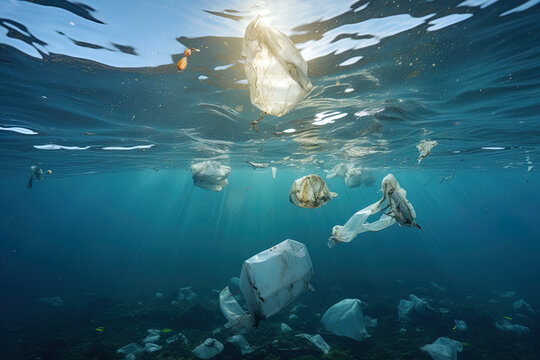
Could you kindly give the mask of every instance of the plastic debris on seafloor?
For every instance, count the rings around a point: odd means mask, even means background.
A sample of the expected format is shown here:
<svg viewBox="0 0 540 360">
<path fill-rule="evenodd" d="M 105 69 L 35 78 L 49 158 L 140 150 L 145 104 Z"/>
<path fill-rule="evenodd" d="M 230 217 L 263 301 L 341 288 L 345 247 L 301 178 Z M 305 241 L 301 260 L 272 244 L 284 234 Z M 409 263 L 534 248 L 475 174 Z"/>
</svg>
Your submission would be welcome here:
<svg viewBox="0 0 540 360">
<path fill-rule="evenodd" d="M 241 351 L 242 355 L 244 355 L 252 352 L 256 349 L 254 347 L 250 346 L 246 339 L 241 335 L 235 335 L 225 340 L 228 342 L 233 344 L 234 345 Z"/>
<path fill-rule="evenodd" d="M 178 334 L 166 339 L 166 343 L 169 344 L 173 343 L 181 339 L 184 344 L 188 344 L 189 342 L 189 341 L 186 336 L 182 333 L 178 333 Z"/>
<path fill-rule="evenodd" d="M 161 331 L 156 329 L 148 329 L 147 331 L 149 335 L 142 341 L 145 343 L 150 342 L 154 342 L 159 340 Z"/>
<path fill-rule="evenodd" d="M 178 304 L 187 302 L 189 303 L 193 303 L 196 299 L 197 297 L 196 293 L 192 290 L 194 288 L 191 286 L 187 286 L 189 287 L 184 287 L 179 290 L 178 293 L 178 297 L 171 302 L 171 304 Z"/>
<path fill-rule="evenodd" d="M 523 335 L 529 333 L 530 333 L 530 328 L 521 325 L 513 324 L 506 320 L 504 320 L 500 322 L 495 322 L 495 326 L 500 330 L 505 332 L 512 333 L 518 335 Z"/>
<path fill-rule="evenodd" d="M 38 300 L 39 302 L 48 304 L 54 307 L 57 307 L 63 305 L 64 301 L 62 297 L 58 296 L 53 296 L 55 297 L 49 297 L 39 298 Z"/>
<path fill-rule="evenodd" d="M 149 352 L 153 352 L 162 350 L 163 348 L 162 346 L 149 342 L 148 341 L 145 345 L 145 351 Z"/>
<path fill-rule="evenodd" d="M 431 150 L 439 143 L 436 141 L 427 140 L 422 139 L 420 143 L 416 145 L 417 148 L 419 152 L 418 160 L 418 164 L 420 164 L 422 160 L 423 159 L 427 157 L 431 154 Z"/>
<path fill-rule="evenodd" d="M 461 320 L 458 320 L 454 319 L 455 324 L 454 329 L 461 331 L 465 331 L 469 328 L 468 327 L 465 321 Z"/>
<path fill-rule="evenodd" d="M 245 299 L 248 311 L 243 310 L 227 287 L 220 292 L 220 309 L 229 322 L 224 327 L 231 328 L 237 333 L 243 333 L 256 326 L 258 322 L 275 314 L 295 300 L 304 290 L 313 290 L 310 284 L 313 270 L 307 247 L 303 243 L 288 239 L 244 261 L 240 277 L 240 289 Z"/>
<path fill-rule="evenodd" d="M 324 354 L 328 354 L 330 352 L 331 348 L 319 334 L 311 335 L 304 333 L 296 335 L 295 334 L 296 337 L 305 338 L 321 350 Z"/>
<path fill-rule="evenodd" d="M 126 355 L 126 359 L 128 355 L 133 354 L 134 356 L 139 354 L 143 352 L 144 350 L 142 347 L 135 343 L 131 343 L 117 350 L 117 353 L 124 355 Z"/>
<path fill-rule="evenodd" d="M 520 299 L 512 303 L 514 311 L 518 312 L 522 312 L 525 310 L 531 313 L 533 313 L 532 307 L 526 302 L 522 299 Z"/>
<path fill-rule="evenodd" d="M 197 358 L 202 359 L 209 359 L 214 357 L 220 353 L 224 347 L 222 343 L 215 339 L 211 338 L 207 338 L 205 341 L 194 349 L 193 352 Z"/>
<path fill-rule="evenodd" d="M 242 54 L 252 104 L 265 113 L 275 116 L 282 116 L 288 112 L 311 91 L 312 85 L 307 75 L 308 65 L 294 44 L 287 36 L 276 29 L 267 24 L 258 16 L 247 25 L 243 39 Z"/>
<path fill-rule="evenodd" d="M 291 327 L 284 323 L 281 323 L 280 328 L 282 333 L 288 333 L 288 332 L 292 331 Z"/>
<path fill-rule="evenodd" d="M 318 208 L 324 205 L 337 195 L 336 193 L 330 192 L 325 182 L 319 176 L 311 174 L 295 180 L 290 189 L 289 198 L 290 202 L 302 208 Z"/>
<path fill-rule="evenodd" d="M 463 351 L 463 345 L 459 342 L 455 340 L 444 337 L 439 337 L 434 343 L 422 346 L 420 349 L 427 352 L 433 360 L 457 360 L 457 353 Z"/>
<path fill-rule="evenodd" d="M 345 299 L 335 304 L 326 311 L 321 320 L 322 327 L 326 330 L 340 336 L 345 336 L 358 341 L 362 341 L 370 337 L 365 327 L 373 327 L 377 326 L 377 320 L 364 315 L 362 311 L 362 302 L 358 299 Z"/>
<path fill-rule="evenodd" d="M 368 231 L 380 231 L 392 225 L 396 222 L 403 226 L 412 227 L 412 226 L 421 227 L 415 222 L 416 214 L 412 205 L 406 198 L 406 192 L 399 184 L 392 174 L 389 174 L 383 179 L 381 187 L 383 192 L 383 196 L 381 200 L 366 207 L 356 213 L 349 219 L 345 225 L 335 225 L 332 230 L 332 235 L 328 241 L 328 246 L 331 248 L 337 244 L 343 242 L 350 242 L 359 234 Z M 370 215 L 374 215 L 380 211 L 384 214 L 377 220 L 371 223 L 366 222 Z M 386 207 L 381 208 L 387 199 Z M 390 209 L 387 213 L 383 212 L 390 207 Z"/>
<path fill-rule="evenodd" d="M 434 310 L 426 301 L 420 298 L 413 294 L 409 294 L 409 299 L 411 300 L 401 299 L 398 308 L 398 317 L 400 321 L 405 321 L 410 320 L 413 313 L 413 311 L 421 315 L 427 315 Z"/>
<path fill-rule="evenodd" d="M 250 165 L 253 169 L 263 168 L 267 168 L 269 165 L 268 163 L 257 163 L 249 161 L 246 161 L 246 163 Z"/>
<path fill-rule="evenodd" d="M 192 177 L 195 186 L 200 187 L 207 190 L 219 192 L 228 184 L 227 178 L 230 174 L 230 167 L 221 165 L 218 161 L 205 161 L 204 162 L 196 163 L 191 165 Z"/>
</svg>

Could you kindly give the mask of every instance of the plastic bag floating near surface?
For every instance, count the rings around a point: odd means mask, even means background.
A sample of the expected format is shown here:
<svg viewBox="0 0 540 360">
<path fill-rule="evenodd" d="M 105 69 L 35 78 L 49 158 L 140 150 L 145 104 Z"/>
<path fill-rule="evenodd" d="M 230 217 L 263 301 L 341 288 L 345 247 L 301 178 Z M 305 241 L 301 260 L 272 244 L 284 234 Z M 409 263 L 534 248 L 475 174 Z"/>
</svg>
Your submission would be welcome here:
<svg viewBox="0 0 540 360">
<path fill-rule="evenodd" d="M 194 185 L 210 191 L 221 191 L 228 183 L 227 178 L 230 174 L 230 167 L 221 165 L 218 161 L 205 161 L 199 163 L 193 164 L 191 168 Z"/>
<path fill-rule="evenodd" d="M 288 239 L 267 250 L 263 251 L 248 259 L 243 264 L 240 279 L 240 289 L 245 299 L 248 311 L 244 311 L 234 298 L 227 287 L 220 293 L 220 309 L 229 322 L 225 326 L 232 329 L 238 333 L 244 332 L 257 325 L 258 321 L 265 319 L 275 314 L 288 305 L 307 289 L 312 290 L 310 283 L 312 276 L 312 264 L 306 246 L 299 242 Z"/>
<path fill-rule="evenodd" d="M 274 116 L 282 116 L 288 112 L 311 91 L 312 85 L 307 75 L 307 64 L 293 42 L 284 34 L 278 30 L 266 24 L 258 16 L 246 26 L 243 43 L 242 54 L 252 104 L 264 112 Z"/>
<path fill-rule="evenodd" d="M 326 204 L 333 198 L 337 196 L 337 194 L 329 190 L 325 182 L 319 176 L 311 174 L 295 180 L 290 189 L 289 198 L 290 202 L 302 208 L 318 208 Z"/>
</svg>

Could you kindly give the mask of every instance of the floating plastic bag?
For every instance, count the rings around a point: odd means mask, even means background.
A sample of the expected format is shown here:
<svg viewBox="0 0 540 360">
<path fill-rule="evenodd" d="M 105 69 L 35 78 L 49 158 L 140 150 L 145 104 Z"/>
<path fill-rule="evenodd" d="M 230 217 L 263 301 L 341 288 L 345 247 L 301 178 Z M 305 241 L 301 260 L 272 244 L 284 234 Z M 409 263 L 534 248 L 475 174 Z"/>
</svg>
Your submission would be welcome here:
<svg viewBox="0 0 540 360">
<path fill-rule="evenodd" d="M 454 319 L 455 324 L 454 329 L 457 330 L 461 331 L 465 331 L 469 328 L 468 327 L 465 321 L 461 320 L 458 320 Z"/>
<path fill-rule="evenodd" d="M 133 355 L 137 355 L 143 352 L 144 349 L 142 347 L 135 343 L 131 343 L 117 350 L 117 353 L 121 354 L 126 355 L 126 357 L 131 354 Z"/>
<path fill-rule="evenodd" d="M 345 336 L 361 342 L 371 336 L 367 332 L 366 327 L 373 327 L 377 325 L 377 320 L 364 316 L 361 308 L 363 303 L 358 299 L 344 299 L 331 307 L 326 311 L 321 320 L 322 325 L 324 329 L 340 336 Z"/>
<path fill-rule="evenodd" d="M 225 340 L 228 342 L 233 344 L 234 345 L 241 351 L 242 355 L 244 355 L 252 352 L 256 349 L 254 347 L 250 346 L 246 339 L 241 335 L 235 335 Z"/>
<path fill-rule="evenodd" d="M 501 322 L 496 322 L 495 325 L 498 329 L 505 332 L 512 333 L 518 335 L 523 335 L 529 333 L 530 333 L 530 328 L 521 325 L 513 324 L 506 320 L 505 320 Z"/>
<path fill-rule="evenodd" d="M 362 174 L 362 170 L 360 167 L 356 167 L 352 164 L 339 163 L 341 164 L 336 165 L 332 170 L 328 171 L 326 178 L 330 179 L 336 176 L 344 178 L 346 185 L 351 188 L 357 187 L 361 185 L 363 180 Z"/>
<path fill-rule="evenodd" d="M 217 340 L 212 338 L 207 338 L 205 341 L 194 349 L 193 352 L 197 358 L 202 359 L 209 359 L 214 357 L 220 353 L 224 348 L 223 344 Z"/>
<path fill-rule="evenodd" d="M 427 315 L 434 310 L 426 301 L 420 298 L 413 294 L 410 294 L 409 297 L 410 300 L 401 299 L 398 308 L 398 317 L 400 321 L 406 321 L 411 319 L 413 312 L 417 313 L 421 315 Z"/>
<path fill-rule="evenodd" d="M 463 351 L 463 345 L 459 342 L 455 340 L 444 337 L 439 337 L 433 344 L 424 345 L 420 349 L 427 352 L 431 356 L 433 360 L 457 360 L 457 353 Z"/>
<path fill-rule="evenodd" d="M 304 333 L 296 335 L 296 337 L 304 338 L 306 339 L 319 348 L 324 354 L 328 354 L 330 352 L 331 348 L 319 334 L 311 335 Z"/>
<path fill-rule="evenodd" d="M 513 307 L 514 311 L 519 312 L 524 312 L 524 311 L 528 312 L 533 313 L 532 307 L 526 302 L 522 299 L 521 299 L 519 300 L 518 300 L 513 303 Z"/>
<path fill-rule="evenodd" d="M 382 184 L 383 197 L 378 204 L 380 208 L 386 199 L 388 202 L 387 206 L 382 209 L 383 213 L 386 209 L 390 208 L 387 214 L 392 217 L 401 225 L 407 227 L 413 227 L 422 228 L 415 222 L 416 215 L 415 211 L 411 203 L 406 198 L 407 193 L 405 189 L 401 188 L 398 182 L 392 174 L 389 174 L 383 179 Z"/>
<path fill-rule="evenodd" d="M 222 166 L 218 161 L 206 161 L 194 164 L 191 167 L 193 181 L 195 186 L 208 190 L 217 192 L 222 190 L 228 183 L 227 178 L 230 174 L 231 169 L 227 166 Z"/>
<path fill-rule="evenodd" d="M 416 146 L 420 154 L 419 155 L 418 160 L 418 164 L 420 164 L 423 158 L 425 158 L 431 154 L 431 150 L 439 143 L 436 141 L 424 140 L 420 140 L 422 141 Z"/>
<path fill-rule="evenodd" d="M 258 321 L 270 317 L 288 305 L 307 289 L 312 290 L 310 283 L 312 275 L 312 263 L 306 246 L 299 242 L 288 239 L 246 260 L 243 265 L 240 277 L 240 289 L 245 299 L 248 311 L 244 311 L 234 298 L 227 287 L 220 293 L 220 309 L 229 322 L 225 326 L 234 330 L 239 333 L 257 325 Z"/>
<path fill-rule="evenodd" d="M 324 205 L 337 195 L 336 193 L 330 192 L 325 182 L 319 176 L 311 174 L 313 175 L 308 175 L 294 181 L 290 189 L 289 200 L 296 205 L 303 208 L 318 208 Z"/>
<path fill-rule="evenodd" d="M 245 31 L 242 50 L 242 56 L 250 92 L 250 97 L 252 104 L 264 112 L 274 116 L 282 116 L 288 112 L 311 91 L 312 85 L 307 75 L 308 65 L 298 50 L 290 39 L 278 30 L 267 25 L 258 16 L 249 23 Z"/>
</svg>

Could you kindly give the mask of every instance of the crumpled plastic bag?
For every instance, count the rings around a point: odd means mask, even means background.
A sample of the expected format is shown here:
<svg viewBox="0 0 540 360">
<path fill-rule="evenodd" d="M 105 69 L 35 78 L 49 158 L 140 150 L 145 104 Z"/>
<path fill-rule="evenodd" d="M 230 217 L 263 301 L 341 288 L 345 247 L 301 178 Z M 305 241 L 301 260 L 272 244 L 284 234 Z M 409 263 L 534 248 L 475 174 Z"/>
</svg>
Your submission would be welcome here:
<svg viewBox="0 0 540 360">
<path fill-rule="evenodd" d="M 313 270 L 307 247 L 303 243 L 288 239 L 246 260 L 243 264 L 240 279 L 240 289 L 246 301 L 247 311 L 243 310 L 227 287 L 220 294 L 220 309 L 229 322 L 225 326 L 240 334 L 257 326 L 258 322 L 275 314 L 288 305 L 306 290 L 313 290 L 310 284 Z"/>
<path fill-rule="evenodd" d="M 347 222 L 344 226 L 339 225 L 335 225 L 332 230 L 332 235 L 327 242 L 330 248 L 341 242 L 350 242 L 359 234 L 368 231 L 380 231 L 392 225 L 397 221 L 401 226 L 422 228 L 415 222 L 416 214 L 412 205 L 406 198 L 406 191 L 399 184 L 392 174 L 388 174 L 382 181 L 382 186 L 383 197 L 377 202 L 368 206 L 354 214 Z M 370 215 L 374 215 L 380 211 L 384 213 L 378 220 L 371 223 L 366 222 Z M 391 209 L 385 213 L 388 208 Z"/>
<path fill-rule="evenodd" d="M 457 360 L 457 353 L 463 351 L 463 345 L 459 342 L 455 340 L 449 338 L 443 337 L 439 337 L 434 343 L 422 346 L 420 349 L 427 352 L 431 356 L 433 360 Z"/>
<path fill-rule="evenodd" d="M 503 322 L 495 322 L 495 326 L 500 330 L 508 333 L 512 333 L 516 335 L 522 335 L 530 333 L 531 329 L 525 326 L 516 324 L 511 324 L 509 321 L 505 320 L 501 321 Z"/>
<path fill-rule="evenodd" d="M 301 54 L 290 39 L 280 31 L 266 24 L 258 16 L 248 24 L 245 31 L 242 50 L 242 57 L 244 61 L 244 66 L 250 92 L 250 97 L 252 104 L 264 112 L 274 116 L 282 116 L 288 112 L 312 90 L 312 85 L 307 75 L 308 66 Z"/>
<path fill-rule="evenodd" d="M 409 299 L 411 300 L 401 299 L 398 308 L 398 317 L 400 321 L 407 321 L 411 319 L 413 312 L 417 313 L 421 315 L 427 315 L 434 310 L 427 302 L 426 300 L 420 298 L 413 294 L 409 294 Z"/>
<path fill-rule="evenodd" d="M 425 140 L 424 139 L 416 146 L 419 152 L 418 161 L 418 165 L 421 163 L 422 159 L 423 159 L 427 157 L 431 154 L 431 150 L 439 143 L 437 141 Z"/>
<path fill-rule="evenodd" d="M 316 175 L 312 174 L 295 180 L 290 189 L 289 198 L 290 202 L 302 208 L 318 208 L 324 205 L 338 195 L 335 193 L 330 191 L 323 179 Z"/>
<path fill-rule="evenodd" d="M 362 301 L 358 299 L 345 299 L 335 304 L 326 311 L 321 320 L 322 327 L 326 330 L 340 336 L 345 336 L 361 342 L 371 336 L 367 332 L 366 327 L 373 327 L 377 326 L 377 319 L 372 319 L 368 316 L 364 316 L 362 309 Z"/>
<path fill-rule="evenodd" d="M 228 183 L 227 178 L 230 174 L 231 169 L 227 166 L 222 166 L 218 161 L 205 161 L 191 165 L 192 177 L 195 186 L 208 190 L 217 192 L 222 190 Z"/>
<path fill-rule="evenodd" d="M 233 336 L 228 338 L 226 341 L 233 344 L 234 345 L 241 351 L 242 355 L 244 355 L 252 352 L 256 349 L 254 347 L 250 346 L 246 339 L 241 335 L 235 335 Z"/>
<path fill-rule="evenodd" d="M 520 299 L 512 303 L 514 311 L 519 313 L 520 312 L 528 312 L 532 313 L 534 312 L 531 306 L 526 302 L 522 299 Z"/>
<path fill-rule="evenodd" d="M 319 334 L 311 335 L 304 333 L 300 333 L 302 334 L 295 335 L 296 337 L 305 338 L 321 350 L 324 354 L 328 354 L 330 352 L 331 348 L 326 342 Z"/>
<path fill-rule="evenodd" d="M 459 331 L 465 331 L 469 328 L 468 327 L 465 321 L 461 320 L 454 319 L 455 324 L 454 329 L 458 330 Z"/>
<path fill-rule="evenodd" d="M 224 349 L 224 345 L 216 339 L 211 338 L 207 338 L 205 341 L 194 349 L 193 352 L 197 358 L 202 359 L 209 359 L 214 357 L 220 353 Z"/>
<path fill-rule="evenodd" d="M 340 177 L 344 179 L 346 184 L 350 188 L 357 187 L 361 185 L 363 181 L 363 172 L 361 168 L 357 167 L 353 164 L 340 163 L 333 168 L 329 171 L 327 171 L 327 180 L 336 176 Z"/>
</svg>

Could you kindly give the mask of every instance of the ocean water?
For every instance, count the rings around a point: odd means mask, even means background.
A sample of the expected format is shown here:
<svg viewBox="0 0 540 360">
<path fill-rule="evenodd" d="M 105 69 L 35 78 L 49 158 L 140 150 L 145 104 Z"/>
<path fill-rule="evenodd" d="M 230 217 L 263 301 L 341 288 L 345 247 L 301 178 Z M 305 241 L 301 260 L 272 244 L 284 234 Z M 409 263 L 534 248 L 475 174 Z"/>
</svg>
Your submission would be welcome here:
<svg viewBox="0 0 540 360">
<path fill-rule="evenodd" d="M 159 351 L 138 353 L 136 359 L 195 359 L 193 349 L 210 336 L 225 344 L 217 359 L 430 359 L 421 347 L 445 336 L 462 343 L 458 359 L 539 359 L 540 347 L 540 232 L 537 222 L 540 144 L 540 8 L 538 0 L 382 1 L 139 1 L 10 1 L 0 2 L 0 359 L 124 359 L 116 350 L 133 342 L 143 346 L 148 329 L 160 329 Z M 289 238 L 307 245 L 313 266 L 313 292 L 306 292 L 243 336 L 256 350 L 243 356 L 227 339 L 233 334 L 220 310 L 218 294 L 241 270 L 244 260 Z M 255 129 L 249 125 L 261 114 L 252 104 L 240 53 L 245 26 L 257 15 L 290 37 L 307 62 L 313 90 L 288 113 L 280 117 L 265 115 Z M 396 177 L 414 208 L 421 230 L 396 224 L 383 230 L 359 234 L 353 242 L 326 246 L 334 225 L 342 225 L 359 210 L 381 199 L 381 180 L 390 172 Z M 342 299 L 361 299 L 364 314 L 379 320 L 376 327 L 367 329 L 370 337 L 361 342 L 331 333 L 321 325 L 321 316 Z M 309 174 L 318 174 L 338 196 L 318 209 L 299 208 L 289 201 L 289 190 L 294 180 Z M 208 159 L 231 167 L 227 186 L 218 193 L 194 186 L 190 165 Z M 398 304 L 412 293 L 427 301 L 432 310 L 426 315 L 415 315 L 408 321 L 398 320 Z M 341 177 L 325 178 L 339 162 L 362 168 L 362 185 L 349 188 Z M 328 355 L 295 334 L 320 334 L 332 349 Z M 418 164 L 417 144 L 422 140 L 437 140 L 431 154 Z M 27 189 L 31 165 L 43 169 L 44 176 Z M 187 48 L 197 48 L 182 72 L 175 67 Z M 495 324 L 527 326 L 525 334 L 501 330 Z M 177 301 L 179 289 L 190 287 L 197 297 Z M 181 332 L 190 340 L 167 343 L 166 339 Z M 454 319 L 466 321 L 469 330 L 454 329 Z M 267 168 L 253 169 L 246 161 L 269 164 Z M 279 324 L 287 323 L 293 331 L 282 334 Z M 522 298 L 530 307 L 515 308 Z"/>
</svg>

